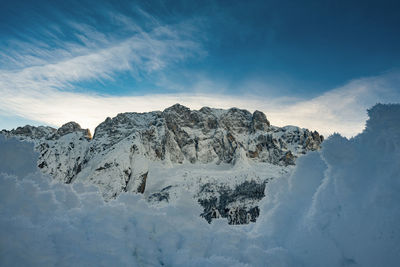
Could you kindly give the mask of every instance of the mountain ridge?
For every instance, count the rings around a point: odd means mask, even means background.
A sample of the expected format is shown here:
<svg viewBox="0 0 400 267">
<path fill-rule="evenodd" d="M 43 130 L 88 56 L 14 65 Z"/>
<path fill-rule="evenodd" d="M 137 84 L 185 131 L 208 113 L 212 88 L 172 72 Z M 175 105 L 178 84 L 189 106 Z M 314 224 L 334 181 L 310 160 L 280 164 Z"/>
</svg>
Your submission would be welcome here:
<svg viewBox="0 0 400 267">
<path fill-rule="evenodd" d="M 142 113 L 128 112 L 119 114 L 113 118 L 107 118 L 96 127 L 93 137 L 88 129 L 82 129 L 76 122 L 69 122 L 58 128 L 25 126 L 9 131 L 0 131 L 6 136 L 34 142 L 39 155 L 38 167 L 45 173 L 50 175 L 54 180 L 65 183 L 71 183 L 76 180 L 83 181 L 99 186 L 105 200 L 110 200 L 124 192 L 143 193 L 150 200 L 158 199 L 170 201 L 175 187 L 180 187 L 178 179 L 162 188 L 155 190 L 146 189 L 146 186 L 162 176 L 170 176 L 165 171 L 181 165 L 188 169 L 204 168 L 200 166 L 229 166 L 224 168 L 243 168 L 242 178 L 228 178 L 223 185 L 218 181 L 209 182 L 210 178 L 206 178 L 208 169 L 198 173 L 194 180 L 199 179 L 196 185 L 188 178 L 187 186 L 198 199 L 205 211 L 203 215 L 209 222 L 212 218 L 233 216 L 232 223 L 238 224 L 251 221 L 258 216 L 255 203 L 262 198 L 260 194 L 269 179 L 276 178 L 295 164 L 296 158 L 310 151 L 319 149 L 324 138 L 317 132 L 293 126 L 280 127 L 272 126 L 263 112 L 257 111 L 251 113 L 245 109 L 232 108 L 227 110 L 204 107 L 198 110 L 192 110 L 178 103 L 164 110 Z M 270 174 L 264 174 L 262 170 L 252 176 L 248 170 L 266 167 L 275 171 Z M 232 207 L 233 213 L 226 206 L 230 203 L 236 203 L 238 198 L 244 198 L 242 208 Z M 249 205 L 249 194 L 244 192 L 241 188 L 255 189 Z M 231 171 L 228 176 L 236 177 L 235 171 Z M 229 181 L 233 179 L 242 181 L 236 184 Z M 211 175 L 219 178 L 220 171 Z M 208 196 L 202 198 L 200 191 Z M 157 163 L 162 167 L 154 167 Z"/>
</svg>

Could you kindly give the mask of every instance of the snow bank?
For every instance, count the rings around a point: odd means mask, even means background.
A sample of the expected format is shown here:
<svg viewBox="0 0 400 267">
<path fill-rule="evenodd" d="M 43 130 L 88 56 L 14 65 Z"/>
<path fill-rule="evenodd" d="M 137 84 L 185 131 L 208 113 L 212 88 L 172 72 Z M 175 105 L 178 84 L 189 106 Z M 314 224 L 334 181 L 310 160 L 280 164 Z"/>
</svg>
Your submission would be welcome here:
<svg viewBox="0 0 400 267">
<path fill-rule="evenodd" d="M 2 138 L 0 149 L 4 161 L 2 166 L 9 166 L 3 170 L 13 174 L 0 173 L 0 266 L 173 266 L 213 266 L 217 265 L 242 266 L 246 263 L 255 264 L 254 260 L 240 253 L 244 249 L 245 234 L 238 228 L 228 228 L 225 221 L 210 225 L 197 215 L 201 213 L 201 207 L 187 194 L 183 194 L 174 206 L 157 209 L 151 207 L 142 199 L 141 195 L 129 194 L 122 195 L 115 201 L 105 203 L 97 189 L 77 183 L 70 185 L 53 183 L 39 172 L 29 172 L 36 159 L 32 157 L 26 157 L 28 152 L 32 154 L 32 145 Z M 20 162 L 18 166 L 6 163 L 8 155 L 18 158 Z M 229 255 L 234 252 L 237 256 Z M 18 149 L 22 147 L 27 150 Z"/>
<path fill-rule="evenodd" d="M 338 135 L 331 136 L 324 144 L 321 152 L 312 152 L 298 160 L 295 171 L 291 177 L 274 180 L 266 190 L 267 197 L 262 201 L 261 214 L 257 223 L 245 226 L 228 226 L 225 221 L 217 220 L 210 225 L 198 216 L 201 208 L 185 193 L 174 206 L 156 209 L 147 205 L 140 195 L 124 194 L 115 201 L 104 203 L 96 188 L 78 184 L 68 185 L 51 183 L 34 168 L 35 158 L 30 145 L 12 140 L 0 139 L 0 266 L 2 266 L 173 266 L 395 266 L 400 264 L 400 164 L 400 105 L 377 105 L 369 111 L 370 119 L 364 132 L 355 138 L 348 140 Z"/>
<path fill-rule="evenodd" d="M 314 152 L 298 160 L 295 172 L 289 179 L 281 179 L 268 188 L 266 194 L 270 196 L 264 200 L 260 218 L 254 230 L 265 237 L 269 246 L 278 245 L 286 248 L 295 259 L 307 266 L 398 266 L 400 262 L 400 112 L 400 105 L 377 105 L 368 111 L 370 118 L 363 133 L 349 140 L 337 134 L 330 137 L 323 145 L 321 152 Z"/>
</svg>

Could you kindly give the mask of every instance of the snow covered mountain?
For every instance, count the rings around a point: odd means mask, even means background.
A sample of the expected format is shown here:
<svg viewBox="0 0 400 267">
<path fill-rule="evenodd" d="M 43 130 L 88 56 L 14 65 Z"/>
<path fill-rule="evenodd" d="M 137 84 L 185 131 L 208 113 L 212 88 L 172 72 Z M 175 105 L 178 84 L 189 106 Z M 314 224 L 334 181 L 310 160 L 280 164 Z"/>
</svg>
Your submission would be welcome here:
<svg viewBox="0 0 400 267">
<path fill-rule="evenodd" d="M 286 266 L 335 267 L 340 266 L 387 267 L 398 266 L 400 261 L 400 163 L 400 105 L 379 105 L 368 110 L 369 119 L 363 132 L 350 140 L 335 133 L 325 141 L 321 149 L 298 158 L 292 175 L 269 181 L 265 190 L 266 197 L 259 202 L 260 212 L 257 222 L 248 225 L 228 226 L 224 220 L 216 219 L 210 224 L 198 216 L 203 210 L 189 194 L 182 193 L 181 197 L 173 205 L 155 206 L 145 200 L 141 194 L 122 194 L 115 200 L 104 202 L 98 187 L 75 181 L 71 184 L 54 183 L 37 169 L 38 153 L 34 153 L 32 144 L 0 136 L 0 266 L 239 266 Z M 194 177 L 207 171 L 223 178 L 233 174 L 258 172 L 250 168 L 238 168 L 212 164 L 187 164 L 192 167 L 189 174 Z M 184 164 L 177 164 L 170 168 L 164 168 L 169 177 L 158 177 L 160 181 L 189 170 Z M 145 193 L 151 189 L 154 167 L 150 164 Z M 242 191 L 234 190 L 237 197 Z"/>
<path fill-rule="evenodd" d="M 259 214 L 258 202 L 264 197 L 264 189 L 271 179 L 289 175 L 297 157 L 310 151 L 319 149 L 324 138 L 318 133 L 292 126 L 280 127 L 271 126 L 264 113 L 256 111 L 252 114 L 246 110 L 234 108 L 224 110 L 205 107 L 195 111 L 177 104 L 164 110 L 145 113 L 122 113 L 113 118 L 108 118 L 96 127 L 93 139 L 88 129 L 83 129 L 75 122 L 66 123 L 60 128 L 24 126 L 11 131 L 1 130 L 2 135 L 34 142 L 36 150 L 40 153 L 38 166 L 44 173 L 49 174 L 57 181 L 68 184 L 77 181 L 98 185 L 105 200 L 116 198 L 123 192 L 142 193 L 153 205 L 165 205 L 177 199 L 184 189 L 197 199 L 204 209 L 202 216 L 210 222 L 213 218 L 226 217 L 230 224 L 241 224 L 256 220 Z"/>
</svg>

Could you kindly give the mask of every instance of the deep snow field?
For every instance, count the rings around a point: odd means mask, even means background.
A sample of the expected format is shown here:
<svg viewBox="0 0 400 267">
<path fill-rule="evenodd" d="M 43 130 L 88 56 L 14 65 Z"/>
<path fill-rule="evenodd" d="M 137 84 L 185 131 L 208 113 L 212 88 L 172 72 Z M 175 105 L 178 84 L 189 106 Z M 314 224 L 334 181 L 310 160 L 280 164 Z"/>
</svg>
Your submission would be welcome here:
<svg viewBox="0 0 400 267">
<path fill-rule="evenodd" d="M 293 175 L 273 180 L 266 188 L 266 196 L 260 203 L 260 216 L 256 222 L 248 225 L 228 225 L 226 219 L 215 220 L 210 224 L 200 217 L 201 207 L 187 194 L 183 194 L 174 204 L 156 208 L 144 200 L 142 195 L 122 194 L 118 199 L 105 203 L 96 188 L 78 183 L 68 185 L 52 182 L 36 169 L 36 157 L 31 144 L 0 137 L 0 266 L 400 266 L 400 105 L 377 105 L 369 111 L 370 118 L 363 133 L 349 140 L 336 134 L 324 141 L 322 149 L 317 152 L 311 152 L 297 160 Z M 183 166 L 178 172 L 187 171 Z"/>
</svg>

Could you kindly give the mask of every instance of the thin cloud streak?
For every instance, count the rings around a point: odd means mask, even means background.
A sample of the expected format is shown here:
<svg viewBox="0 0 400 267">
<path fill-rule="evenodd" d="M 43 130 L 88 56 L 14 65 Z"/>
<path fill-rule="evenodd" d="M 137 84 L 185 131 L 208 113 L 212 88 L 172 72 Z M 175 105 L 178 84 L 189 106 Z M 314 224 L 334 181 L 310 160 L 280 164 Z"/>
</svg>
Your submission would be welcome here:
<svg viewBox="0 0 400 267">
<path fill-rule="evenodd" d="M 29 67 L 16 71 L 1 70 L 0 75 L 0 85 L 1 90 L 19 90 L 22 88 L 31 87 L 31 90 L 39 90 L 44 87 L 51 87 L 61 89 L 66 87 L 72 82 L 76 82 L 95 79 L 99 80 L 104 79 L 111 79 L 116 72 L 129 71 L 134 75 L 138 75 L 154 72 L 162 69 L 171 62 L 179 61 L 201 52 L 201 48 L 193 41 L 181 39 L 179 35 L 171 31 L 166 27 L 162 27 L 149 34 L 143 33 L 134 36 L 122 42 L 113 45 L 107 48 L 94 51 L 84 55 L 77 56 L 51 64 Z M 157 35 L 162 35 L 163 39 L 158 39 Z"/>
<path fill-rule="evenodd" d="M 134 78 L 139 80 L 148 75 L 161 72 L 166 66 L 176 64 L 190 57 L 201 57 L 206 53 L 193 34 L 195 27 L 185 22 L 168 25 L 164 24 L 152 17 L 152 25 L 147 27 L 146 31 L 132 20 L 119 13 L 111 13 L 107 14 L 117 25 L 119 30 L 126 32 L 124 37 L 119 36 L 112 33 L 107 34 L 99 32 L 88 24 L 72 22 L 65 22 L 80 42 L 65 42 L 57 37 L 56 33 L 42 29 L 55 47 L 54 49 L 44 41 L 30 38 L 26 41 L 16 40 L 10 40 L 14 49 L 0 49 L 0 116 L 11 116 L 16 115 L 47 124 L 58 126 L 66 120 L 77 120 L 88 127 L 92 128 L 104 118 L 102 112 L 101 119 L 91 112 L 99 113 L 99 107 L 109 107 L 112 114 L 121 99 L 81 94 L 74 92 L 73 83 L 94 80 L 101 83 L 105 80 L 113 80 L 116 75 L 122 72 L 128 72 Z M 139 13 L 147 18 L 151 16 L 143 11 Z M 108 105 L 104 103 L 107 98 L 114 104 Z M 86 119 L 80 119 L 84 114 L 88 115 Z M 58 29 L 57 25 L 53 25 L 53 29 Z M 122 103 L 127 102 L 122 99 Z"/>
</svg>

